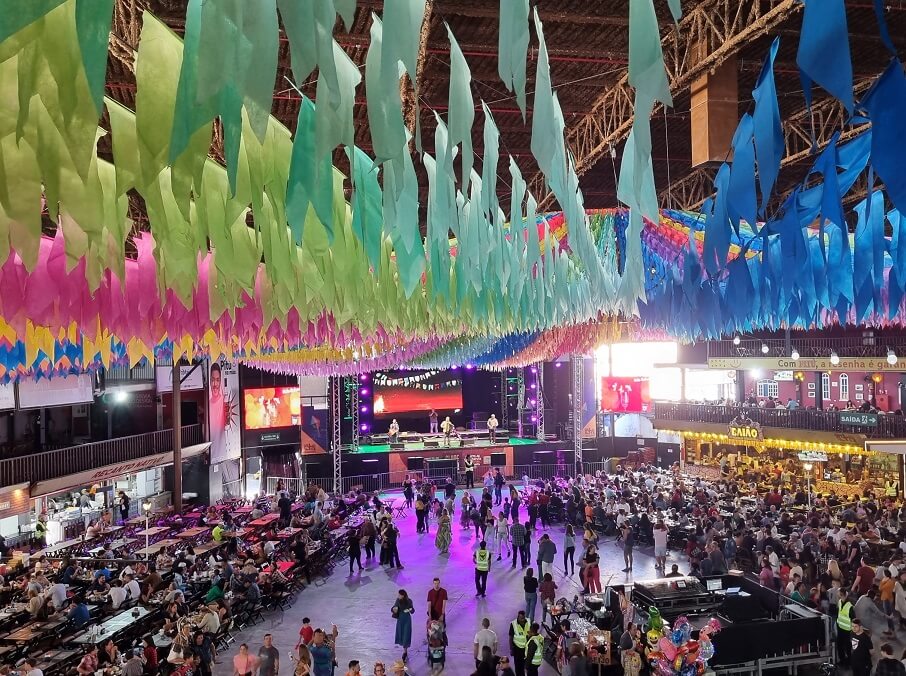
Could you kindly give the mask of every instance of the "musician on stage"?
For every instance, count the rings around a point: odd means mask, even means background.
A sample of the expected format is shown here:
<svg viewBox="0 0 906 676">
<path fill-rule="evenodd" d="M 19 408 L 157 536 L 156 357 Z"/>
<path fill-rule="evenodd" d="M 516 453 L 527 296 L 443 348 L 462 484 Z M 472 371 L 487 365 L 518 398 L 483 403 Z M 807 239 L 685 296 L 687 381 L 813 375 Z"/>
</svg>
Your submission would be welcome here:
<svg viewBox="0 0 906 676">
<path fill-rule="evenodd" d="M 438 415 L 435 409 L 433 407 L 429 414 L 429 434 L 438 434 Z"/>
<path fill-rule="evenodd" d="M 441 424 L 441 430 L 444 436 L 444 445 L 448 448 L 450 445 L 450 438 L 455 429 L 455 427 L 448 415 Z"/>
<path fill-rule="evenodd" d="M 389 439 L 390 443 L 395 443 L 399 441 L 399 436 L 400 428 L 398 423 L 396 419 L 393 419 L 389 427 Z"/>
<path fill-rule="evenodd" d="M 487 427 L 489 431 L 490 439 L 490 443 L 496 443 L 496 430 L 499 424 L 499 422 L 493 412 L 487 422 Z"/>
</svg>

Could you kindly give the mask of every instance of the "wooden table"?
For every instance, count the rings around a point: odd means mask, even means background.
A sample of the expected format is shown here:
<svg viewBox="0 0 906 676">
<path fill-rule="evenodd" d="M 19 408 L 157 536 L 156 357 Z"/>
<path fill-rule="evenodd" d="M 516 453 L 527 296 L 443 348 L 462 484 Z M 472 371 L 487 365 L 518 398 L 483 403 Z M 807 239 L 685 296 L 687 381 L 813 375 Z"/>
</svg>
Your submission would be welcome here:
<svg viewBox="0 0 906 676">
<path fill-rule="evenodd" d="M 166 527 L 155 526 L 150 528 L 141 530 L 134 533 L 135 536 L 146 537 L 153 538 L 157 536 L 165 533 L 169 531 L 170 529 Z"/>
<path fill-rule="evenodd" d="M 146 521 L 146 517 L 142 516 L 137 516 L 129 519 L 124 522 L 128 526 L 140 526 L 145 525 Z"/>
<path fill-rule="evenodd" d="M 151 555 L 155 555 L 159 552 L 161 548 L 167 548 L 182 544 L 181 540 L 173 539 L 166 539 L 150 545 L 146 547 L 133 552 L 134 555 L 139 556 L 145 556 L 150 557 Z"/>
<path fill-rule="evenodd" d="M 254 506 L 250 505 L 246 505 L 235 509 L 231 513 L 234 518 L 238 516 L 242 516 L 250 514 L 254 510 Z"/>
<path fill-rule="evenodd" d="M 104 631 L 93 638 L 87 630 L 70 641 L 73 643 L 85 645 L 90 644 L 102 644 L 110 638 L 117 635 L 130 628 L 141 621 L 151 613 L 152 611 L 142 606 L 136 606 L 135 608 L 123 611 L 107 619 L 99 625 Z"/>
<path fill-rule="evenodd" d="M 204 534 L 210 530 L 206 527 L 194 527 L 185 530 L 177 534 L 176 537 L 180 539 L 194 539 Z"/>
<path fill-rule="evenodd" d="M 115 550 L 132 545 L 133 544 L 139 542 L 139 538 L 122 538 L 112 541 L 106 545 L 111 550 Z M 93 556 L 96 556 L 104 550 L 103 546 L 91 549 L 87 552 Z"/>
<path fill-rule="evenodd" d="M 52 556 L 59 552 L 62 552 L 84 544 L 92 542 L 97 539 L 97 535 L 96 537 L 92 537 L 76 538 L 60 542 L 44 549 L 33 555 L 33 558 L 37 559 L 43 556 Z"/>
<path fill-rule="evenodd" d="M 213 542 L 213 541 L 194 547 L 196 556 L 203 556 L 208 554 L 226 545 L 227 543 L 223 541 L 219 542 Z"/>
<path fill-rule="evenodd" d="M 258 519 L 248 522 L 246 526 L 258 528 L 266 527 L 279 519 L 279 513 L 271 513 L 265 515 Z"/>
<path fill-rule="evenodd" d="M 1 639 L 0 640 L 19 644 L 32 642 L 41 639 L 47 635 L 54 632 L 60 627 L 67 623 L 67 619 L 64 617 L 60 619 L 48 620 L 40 622 L 31 622 L 17 629 Z"/>
<path fill-rule="evenodd" d="M 285 540 L 290 539 L 294 537 L 304 529 L 301 528 L 287 528 L 277 532 L 276 537 L 281 540 Z"/>
</svg>

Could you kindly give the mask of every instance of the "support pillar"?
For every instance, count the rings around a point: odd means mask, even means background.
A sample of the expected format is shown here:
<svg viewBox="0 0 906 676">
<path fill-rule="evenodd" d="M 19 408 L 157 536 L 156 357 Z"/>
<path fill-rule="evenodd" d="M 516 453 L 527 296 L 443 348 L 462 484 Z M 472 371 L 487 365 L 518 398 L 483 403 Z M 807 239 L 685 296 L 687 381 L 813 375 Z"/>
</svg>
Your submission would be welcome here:
<svg viewBox="0 0 906 676">
<path fill-rule="evenodd" d="M 500 426 L 506 433 L 509 438 L 509 403 L 507 374 L 507 370 L 503 369 L 500 373 L 500 391 L 501 413 Z"/>
<path fill-rule="evenodd" d="M 544 384 L 543 383 L 543 362 L 537 363 L 536 384 L 536 389 L 537 393 L 536 398 L 537 437 L 541 441 L 545 440 L 544 400 L 543 393 Z"/>
<path fill-rule="evenodd" d="M 333 476 L 334 492 L 339 495 L 342 491 L 341 444 L 342 400 L 342 388 L 343 378 L 334 376 L 330 381 L 330 399 L 332 434 L 330 451 L 333 459 Z"/>
<path fill-rule="evenodd" d="M 583 369 L 584 365 L 582 355 L 572 355 L 572 378 L 572 429 L 574 457 L 576 476 L 584 472 L 582 452 L 582 436 L 583 428 L 582 424 L 583 396 Z"/>
<path fill-rule="evenodd" d="M 517 371 L 517 436 L 521 438 L 524 436 L 523 422 L 523 418 L 525 407 L 525 377 L 524 368 L 519 367 Z"/>
<path fill-rule="evenodd" d="M 173 431 L 173 475 L 174 479 L 173 500 L 174 511 L 178 514 L 182 512 L 182 472 L 181 407 L 181 372 L 178 359 L 174 358 L 172 368 Z"/>
<path fill-rule="evenodd" d="M 351 412 L 352 429 L 351 446 L 352 452 L 357 452 L 360 444 L 360 405 L 359 382 L 358 376 L 350 376 L 346 381 L 346 387 L 349 388 L 349 400 Z"/>
</svg>

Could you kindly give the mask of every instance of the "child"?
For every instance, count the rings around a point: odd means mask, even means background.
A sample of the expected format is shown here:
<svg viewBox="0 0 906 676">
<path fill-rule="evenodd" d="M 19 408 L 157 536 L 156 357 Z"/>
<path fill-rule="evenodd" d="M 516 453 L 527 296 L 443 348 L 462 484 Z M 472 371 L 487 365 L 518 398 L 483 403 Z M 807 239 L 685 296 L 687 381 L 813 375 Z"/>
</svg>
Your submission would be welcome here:
<svg viewBox="0 0 906 676">
<path fill-rule="evenodd" d="M 348 670 L 344 676 L 359 676 L 360 672 L 360 664 L 358 660 L 351 660 L 348 664 Z"/>
</svg>

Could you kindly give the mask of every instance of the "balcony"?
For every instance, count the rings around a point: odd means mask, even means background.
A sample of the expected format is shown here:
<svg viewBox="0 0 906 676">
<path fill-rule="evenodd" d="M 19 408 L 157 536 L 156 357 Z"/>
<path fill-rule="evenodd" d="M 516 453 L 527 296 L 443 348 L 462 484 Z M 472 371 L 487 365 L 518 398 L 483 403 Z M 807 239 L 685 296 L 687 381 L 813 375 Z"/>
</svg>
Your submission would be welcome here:
<svg viewBox="0 0 906 676">
<path fill-rule="evenodd" d="M 738 343 L 733 340 L 720 340 L 707 342 L 707 358 L 765 358 L 790 357 L 791 350 L 795 349 L 802 358 L 829 357 L 832 351 L 842 358 L 886 358 L 890 348 L 901 358 L 906 354 L 906 340 L 900 336 L 883 336 L 869 335 L 857 337 L 818 338 L 794 335 L 791 339 L 789 348 L 784 339 L 756 339 L 748 338 L 740 339 Z"/>
<path fill-rule="evenodd" d="M 149 456 L 170 451 L 173 447 L 173 429 L 119 438 L 0 460 L 0 487 L 44 481 L 110 465 L 136 460 Z M 205 437 L 201 425 L 182 426 L 182 448 L 202 443 Z"/>
<path fill-rule="evenodd" d="M 670 422 L 728 426 L 732 420 L 744 412 L 748 418 L 758 423 L 764 428 L 803 430 L 819 433 L 858 435 L 872 439 L 906 438 L 906 417 L 889 414 L 877 414 L 877 426 L 850 425 L 840 422 L 840 415 L 848 413 L 839 411 L 768 409 L 754 407 L 722 406 L 703 404 L 654 402 L 655 425 L 660 428 L 668 428 Z"/>
</svg>

